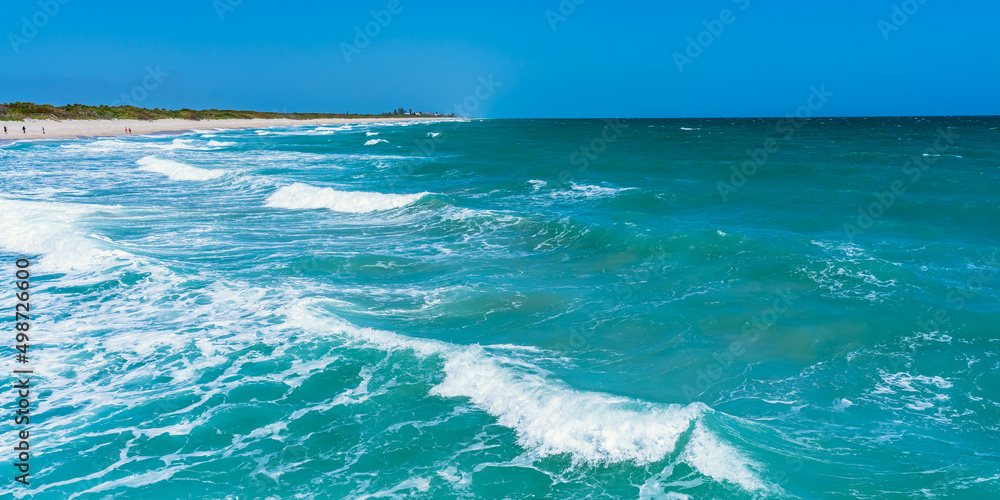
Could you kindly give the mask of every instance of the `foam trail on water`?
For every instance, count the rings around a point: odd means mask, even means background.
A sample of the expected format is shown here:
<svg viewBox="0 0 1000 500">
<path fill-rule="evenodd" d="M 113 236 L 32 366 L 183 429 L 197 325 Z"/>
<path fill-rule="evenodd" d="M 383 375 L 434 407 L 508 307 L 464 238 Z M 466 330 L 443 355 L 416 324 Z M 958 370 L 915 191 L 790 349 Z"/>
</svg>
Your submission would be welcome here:
<svg viewBox="0 0 1000 500">
<path fill-rule="evenodd" d="M 127 263 L 131 257 L 127 252 L 102 248 L 97 240 L 75 229 L 74 224 L 77 220 L 98 210 L 111 208 L 101 206 L 47 202 L 35 202 L 0 198 L 0 249 L 12 253 L 25 256 L 44 255 L 38 264 L 42 269 L 57 272 L 64 272 L 108 266 L 117 261 Z"/>
<path fill-rule="evenodd" d="M 388 210 L 403 207 L 411 204 L 431 193 L 425 192 L 413 194 L 390 194 L 362 191 L 341 191 L 330 188 L 317 187 L 302 183 L 296 183 L 279 189 L 268 198 L 266 206 L 274 208 L 297 209 L 314 209 L 325 208 L 336 212 L 357 213 L 363 213 Z"/>
<path fill-rule="evenodd" d="M 537 457 L 568 454 L 575 462 L 593 464 L 632 462 L 642 465 L 660 461 L 674 453 L 680 436 L 695 426 L 680 458 L 714 480 L 728 482 L 750 491 L 771 490 L 750 468 L 752 462 L 714 436 L 700 421 L 702 415 L 715 411 L 702 403 L 662 405 L 607 394 L 577 390 L 547 376 L 543 370 L 526 363 L 488 352 L 478 345 L 465 346 L 434 340 L 412 338 L 386 331 L 358 327 L 317 311 L 324 299 L 301 299 L 293 303 L 290 316 L 294 325 L 312 332 L 338 331 L 353 339 L 383 350 L 411 349 L 420 357 L 438 356 L 444 360 L 444 378 L 430 393 L 443 397 L 467 398 L 477 407 L 496 417 L 500 424 L 515 431 L 520 445 Z"/>
<path fill-rule="evenodd" d="M 598 185 L 579 184 L 571 183 L 568 190 L 554 190 L 548 194 L 553 198 L 557 198 L 573 200 L 588 200 L 614 197 L 621 193 L 635 188 L 629 187 L 623 188 Z"/>
<path fill-rule="evenodd" d="M 210 150 L 212 149 L 192 139 L 178 138 L 169 143 L 151 142 L 147 142 L 133 143 L 140 147 L 150 147 L 163 150 Z"/>
<path fill-rule="evenodd" d="M 170 160 L 162 159 L 152 156 L 146 156 L 137 161 L 141 170 L 163 174 L 173 180 L 179 180 L 202 181 L 217 178 L 225 174 L 225 171 L 219 170 L 206 170 Z"/>
<path fill-rule="evenodd" d="M 380 143 L 387 143 L 388 141 L 384 139 L 373 139 L 366 141 L 363 145 L 368 146 L 374 145 Z"/>
</svg>

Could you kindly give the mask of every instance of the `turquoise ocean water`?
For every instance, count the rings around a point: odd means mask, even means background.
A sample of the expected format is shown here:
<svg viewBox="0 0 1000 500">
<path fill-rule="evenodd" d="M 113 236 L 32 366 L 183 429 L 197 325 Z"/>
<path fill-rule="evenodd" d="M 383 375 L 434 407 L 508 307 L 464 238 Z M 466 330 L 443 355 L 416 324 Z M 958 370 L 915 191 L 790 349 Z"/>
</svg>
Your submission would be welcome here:
<svg viewBox="0 0 1000 500">
<path fill-rule="evenodd" d="M 3 311 L 13 311 L 15 258 L 32 261 L 32 475 L 29 489 L 13 483 L 14 392 L 6 390 L 1 431 L 8 467 L 0 492 L 6 498 L 557 498 L 710 499 L 996 498 L 1000 496 L 1000 139 L 997 118 L 942 118 L 774 120 L 497 120 L 196 131 L 177 135 L 7 143 L 0 147 L 0 252 Z M 12 339 L 2 345 L 6 366 L 15 368 Z"/>
</svg>

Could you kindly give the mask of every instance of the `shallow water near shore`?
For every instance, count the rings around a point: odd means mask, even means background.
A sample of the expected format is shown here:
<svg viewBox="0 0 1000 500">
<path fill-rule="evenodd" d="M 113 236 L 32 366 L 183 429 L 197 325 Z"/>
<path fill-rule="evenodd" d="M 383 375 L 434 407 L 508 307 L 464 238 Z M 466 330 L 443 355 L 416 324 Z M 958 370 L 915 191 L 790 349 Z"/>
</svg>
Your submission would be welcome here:
<svg viewBox="0 0 1000 500">
<path fill-rule="evenodd" d="M 17 257 L 31 259 L 33 329 L 31 357 L 36 393 L 31 489 L 0 485 L 3 494 L 23 498 L 634 498 L 648 499 L 725 498 L 988 498 L 1000 495 L 1000 333 L 1000 160 L 996 117 L 819 119 L 780 125 L 774 120 L 484 120 L 432 123 L 399 122 L 243 130 L 201 130 L 184 135 L 9 143 L 0 147 L 0 260 L 11 277 Z M 9 437 L 16 427 L 5 418 L 0 433 Z"/>
</svg>

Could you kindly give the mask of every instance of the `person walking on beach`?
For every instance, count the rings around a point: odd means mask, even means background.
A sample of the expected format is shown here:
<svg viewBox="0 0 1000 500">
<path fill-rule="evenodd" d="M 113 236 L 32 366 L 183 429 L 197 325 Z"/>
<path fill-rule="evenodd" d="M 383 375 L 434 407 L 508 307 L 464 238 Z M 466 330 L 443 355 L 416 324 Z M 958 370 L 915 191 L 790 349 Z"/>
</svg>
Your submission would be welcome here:
<svg viewBox="0 0 1000 500">
<path fill-rule="evenodd" d="M 43 126 L 42 129 L 43 135 L 45 135 L 45 129 Z"/>
<path fill-rule="evenodd" d="M 6 134 L 8 133 L 7 128 L 8 127 L 4 126 L 4 133 Z"/>
<path fill-rule="evenodd" d="M 26 126 L 22 126 L 22 132 L 25 133 L 26 133 Z"/>
</svg>

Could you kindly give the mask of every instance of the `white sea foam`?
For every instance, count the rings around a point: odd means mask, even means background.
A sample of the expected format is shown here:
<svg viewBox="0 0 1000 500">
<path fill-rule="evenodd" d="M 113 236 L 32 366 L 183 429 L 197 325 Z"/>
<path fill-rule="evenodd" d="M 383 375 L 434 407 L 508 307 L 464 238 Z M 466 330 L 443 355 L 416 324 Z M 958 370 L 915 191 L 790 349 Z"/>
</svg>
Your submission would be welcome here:
<svg viewBox="0 0 1000 500">
<path fill-rule="evenodd" d="M 280 188 L 267 199 L 266 206 L 274 208 L 299 209 L 314 209 L 325 208 L 336 212 L 359 213 L 388 210 L 403 207 L 411 204 L 430 193 L 425 192 L 413 194 L 390 194 L 362 191 L 342 191 L 331 188 L 317 187 L 301 183 L 295 183 Z"/>
<path fill-rule="evenodd" d="M 188 139 L 176 138 L 169 143 L 153 142 L 144 142 L 130 143 L 142 146 L 146 146 L 158 149 L 167 150 L 206 150 L 211 149 L 206 146 L 192 139 Z"/>
<path fill-rule="evenodd" d="M 570 183 L 570 189 L 553 190 L 550 193 L 551 198 L 576 200 L 581 199 L 597 199 L 613 197 L 624 191 L 630 190 L 636 188 L 621 188 L 597 185 L 593 185 Z"/>
<path fill-rule="evenodd" d="M 748 491 L 770 491 L 769 487 L 751 469 L 760 467 L 744 457 L 736 450 L 729 445 L 724 443 L 706 429 L 702 423 L 697 422 L 690 439 L 682 454 L 681 459 L 701 472 L 719 482 L 729 482 L 739 486 Z"/>
<path fill-rule="evenodd" d="M 182 180 L 201 181 L 213 179 L 224 175 L 226 171 L 220 170 L 208 170 L 165 159 L 161 159 L 154 156 L 146 156 L 137 161 L 141 170 L 163 174 L 173 180 Z"/>
<path fill-rule="evenodd" d="M 380 143 L 387 143 L 388 141 L 384 139 L 373 139 L 366 141 L 363 145 L 368 146 L 374 145 Z"/>
<path fill-rule="evenodd" d="M 865 251 L 863 247 L 853 243 L 833 242 L 827 242 L 815 240 L 811 240 L 810 243 L 821 248 L 829 254 L 839 256 L 843 260 L 853 262 L 860 260 L 875 260 L 874 257 L 869 256 Z"/>
<path fill-rule="evenodd" d="M 639 493 L 639 500 L 692 500 L 689 495 L 677 492 L 670 491 L 664 492 L 659 484 L 654 481 L 652 481 L 641 486 Z"/>
<path fill-rule="evenodd" d="M 841 411 L 846 411 L 849 407 L 855 404 L 851 401 L 844 398 L 840 398 L 834 401 L 833 410 L 843 412 Z"/>
<path fill-rule="evenodd" d="M 430 391 L 437 396 L 468 398 L 474 405 L 495 416 L 501 424 L 516 430 L 520 444 L 538 456 L 569 454 L 577 461 L 591 463 L 607 463 L 629 461 L 647 463 L 659 460 L 673 452 L 678 437 L 690 427 L 692 421 L 710 409 L 699 403 L 667 406 L 641 402 L 618 396 L 575 390 L 550 379 L 539 369 L 525 369 L 525 363 L 487 353 L 480 345 L 460 346 L 436 340 L 414 339 L 390 332 L 357 327 L 332 318 L 323 318 L 310 311 L 315 301 L 303 300 L 295 303 L 293 316 L 299 325 L 308 329 L 340 331 L 352 338 L 385 350 L 411 349 L 422 357 L 439 356 L 444 359 L 445 379 Z"/>
<path fill-rule="evenodd" d="M 933 386 L 939 389 L 946 389 L 951 388 L 954 384 L 939 376 L 930 377 L 922 375 L 918 375 L 914 376 L 904 372 L 896 373 L 890 373 L 880 370 L 880 374 L 883 380 L 883 384 L 879 384 L 874 392 L 875 394 L 886 393 L 894 393 L 898 391 L 909 392 L 918 392 L 920 389 L 914 386 L 923 386 L 926 388 Z"/>
<path fill-rule="evenodd" d="M 524 373 L 502 364 L 503 358 L 486 355 L 479 346 L 457 348 L 445 354 L 445 380 L 432 389 L 432 393 L 440 396 L 469 398 L 474 404 L 497 418 L 500 424 L 515 430 L 520 445 L 540 456 L 568 454 L 578 461 L 590 463 L 611 463 L 629 461 L 644 464 L 659 460 L 673 452 L 677 439 L 707 407 L 697 404 L 686 406 L 660 406 L 604 394 L 574 390 L 548 379 L 541 373 Z"/>
<path fill-rule="evenodd" d="M 379 135 L 379 132 L 375 132 L 367 131 L 366 134 L 366 136 L 375 136 Z"/>
<path fill-rule="evenodd" d="M 25 256 L 42 255 L 38 265 L 44 269 L 57 272 L 65 272 L 100 267 L 107 267 L 116 263 L 128 263 L 131 255 L 123 251 L 109 248 L 75 227 L 78 220 L 98 210 L 113 210 L 109 207 L 91 205 L 13 200 L 0 198 L 0 248 L 12 253 Z"/>
<path fill-rule="evenodd" d="M 879 369 L 879 374 L 882 378 L 882 383 L 877 385 L 869 394 L 875 399 L 888 406 L 895 407 L 902 402 L 905 408 L 919 412 L 932 408 L 939 407 L 936 414 L 928 412 L 926 416 L 934 420 L 944 423 L 950 422 L 955 414 L 954 409 L 947 404 L 951 399 L 947 392 L 954 386 L 951 382 L 939 376 L 913 375 L 903 372 L 893 374 Z"/>
<path fill-rule="evenodd" d="M 464 346 L 431 339 L 416 339 L 390 332 L 353 326 L 321 311 L 325 299 L 302 299 L 292 303 L 290 316 L 296 326 L 319 333 L 332 330 L 345 334 L 348 338 L 385 350 L 411 350 L 421 357 L 437 356 L 443 359 L 444 379 L 430 390 L 432 394 L 443 397 L 468 399 L 472 404 L 495 417 L 500 424 L 515 431 L 519 444 L 536 457 L 566 454 L 578 463 L 601 464 L 628 462 L 647 464 L 661 460 L 674 453 L 679 437 L 694 426 L 691 437 L 679 458 L 715 480 L 731 482 L 749 491 L 771 489 L 752 472 L 755 464 L 715 436 L 700 421 L 701 416 L 713 410 L 703 404 L 667 405 L 644 402 L 619 396 L 573 389 L 526 361 L 505 356 L 502 349 L 486 349 L 478 345 Z"/>
<path fill-rule="evenodd" d="M 416 493 L 427 493 L 430 488 L 430 480 L 422 477 L 411 477 L 389 488 L 382 489 L 371 494 L 367 494 L 356 497 L 359 500 L 367 500 L 371 498 L 392 498 L 396 499 L 405 498 L 415 498 L 421 496 Z"/>
<path fill-rule="evenodd" d="M 231 142 L 221 141 L 210 140 L 207 144 L 208 146 L 213 147 L 223 147 L 232 146 L 236 144 L 235 142 Z"/>
<path fill-rule="evenodd" d="M 62 148 L 78 151 L 103 153 L 107 152 L 128 150 L 136 148 L 142 144 L 138 142 L 115 139 L 101 139 L 80 143 L 74 143 L 62 145 Z"/>
<path fill-rule="evenodd" d="M 149 150 L 151 149 L 168 151 L 179 150 L 208 151 L 220 146 L 232 145 L 235 143 L 222 143 L 215 141 L 202 142 L 191 138 L 176 138 L 168 142 L 163 141 L 163 137 L 149 136 L 141 136 L 152 139 L 142 140 L 137 140 L 135 135 L 128 139 L 101 139 L 80 143 L 63 144 L 61 148 L 89 152 L 97 152 L 101 153 L 119 151 Z"/>
<path fill-rule="evenodd" d="M 292 127 L 272 127 L 266 130 L 262 129 L 253 131 L 256 134 L 262 136 L 323 136 L 336 134 L 337 132 L 355 129 L 355 125 L 343 125 L 341 126 L 320 126 L 313 128 L 306 128 L 302 126 Z"/>
<path fill-rule="evenodd" d="M 828 257 L 813 260 L 809 265 L 800 266 L 797 271 L 810 279 L 834 297 L 845 298 L 859 298 L 873 302 L 880 302 L 892 297 L 898 284 L 896 279 L 876 276 L 875 273 L 884 274 L 879 265 L 880 260 L 868 254 L 864 248 L 853 243 L 831 242 L 812 240 L 811 243 L 821 248 Z M 889 262 L 882 260 L 883 264 Z M 878 290 L 871 288 L 876 286 Z"/>
<path fill-rule="evenodd" d="M 333 135 L 341 131 L 353 130 L 353 126 L 348 125 L 333 127 L 325 126 L 321 126 L 314 129 L 304 130 L 294 130 L 277 134 L 279 135 L 299 135 L 318 136 Z"/>
<path fill-rule="evenodd" d="M 438 137 L 440 134 L 440 132 L 429 132 L 427 135 L 427 137 L 432 137 L 430 138 Z"/>
</svg>

